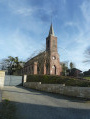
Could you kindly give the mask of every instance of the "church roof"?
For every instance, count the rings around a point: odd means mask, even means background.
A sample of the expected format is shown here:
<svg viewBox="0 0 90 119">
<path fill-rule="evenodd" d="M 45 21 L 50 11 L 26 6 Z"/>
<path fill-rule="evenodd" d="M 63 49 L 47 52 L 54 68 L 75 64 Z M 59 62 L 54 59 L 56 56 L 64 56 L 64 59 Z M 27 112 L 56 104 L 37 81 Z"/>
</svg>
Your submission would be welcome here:
<svg viewBox="0 0 90 119">
<path fill-rule="evenodd" d="M 49 36 L 52 35 L 54 36 L 55 34 L 54 35 L 54 30 L 52 24 L 52 22 L 50 28 L 49 32 Z"/>
</svg>

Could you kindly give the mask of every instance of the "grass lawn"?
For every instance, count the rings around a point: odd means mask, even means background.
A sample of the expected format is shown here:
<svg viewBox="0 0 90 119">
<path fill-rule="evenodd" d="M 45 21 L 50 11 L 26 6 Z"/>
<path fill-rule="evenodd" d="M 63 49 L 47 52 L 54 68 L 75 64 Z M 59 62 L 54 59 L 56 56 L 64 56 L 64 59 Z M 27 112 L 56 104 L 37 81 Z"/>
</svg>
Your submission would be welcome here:
<svg viewBox="0 0 90 119">
<path fill-rule="evenodd" d="M 90 80 L 90 77 L 84 77 L 84 79 Z"/>
</svg>

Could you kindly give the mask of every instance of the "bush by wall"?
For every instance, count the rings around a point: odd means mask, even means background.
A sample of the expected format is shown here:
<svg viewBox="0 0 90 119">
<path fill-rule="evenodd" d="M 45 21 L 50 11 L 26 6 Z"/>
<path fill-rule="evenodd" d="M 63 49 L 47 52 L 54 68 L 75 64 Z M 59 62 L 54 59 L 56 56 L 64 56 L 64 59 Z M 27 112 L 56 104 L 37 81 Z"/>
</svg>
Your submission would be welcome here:
<svg viewBox="0 0 90 119">
<path fill-rule="evenodd" d="M 82 80 L 68 77 L 62 76 L 58 76 L 44 75 L 28 75 L 27 78 L 27 82 L 41 82 L 43 84 L 65 84 L 67 86 L 75 86 L 86 87 L 90 87 L 90 81 L 86 80 Z"/>
</svg>

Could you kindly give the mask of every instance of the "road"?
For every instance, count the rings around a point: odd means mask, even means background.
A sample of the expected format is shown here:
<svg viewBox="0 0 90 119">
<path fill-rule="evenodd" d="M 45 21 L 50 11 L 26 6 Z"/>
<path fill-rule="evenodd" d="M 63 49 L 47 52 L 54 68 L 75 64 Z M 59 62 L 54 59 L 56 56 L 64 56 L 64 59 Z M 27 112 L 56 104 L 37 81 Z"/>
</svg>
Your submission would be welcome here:
<svg viewBox="0 0 90 119">
<path fill-rule="evenodd" d="M 1 101 L 1 89 L 0 91 L 0 103 Z"/>
<path fill-rule="evenodd" d="M 60 94 L 55 94 L 43 92 L 38 91 L 30 89 L 29 89 L 22 87 L 4 87 L 2 97 L 3 95 L 3 99 L 8 99 L 14 103 L 16 103 L 15 104 L 17 108 L 17 115 L 18 119 L 90 119 L 90 102 L 88 101 L 73 98 L 59 95 Z"/>
</svg>

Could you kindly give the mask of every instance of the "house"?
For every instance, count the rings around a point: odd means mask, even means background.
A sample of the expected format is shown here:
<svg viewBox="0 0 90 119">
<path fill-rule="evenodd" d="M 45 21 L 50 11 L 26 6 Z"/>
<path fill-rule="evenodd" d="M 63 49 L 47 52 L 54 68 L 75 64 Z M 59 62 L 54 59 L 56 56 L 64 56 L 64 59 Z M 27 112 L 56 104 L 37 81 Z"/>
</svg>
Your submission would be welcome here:
<svg viewBox="0 0 90 119">
<path fill-rule="evenodd" d="M 82 75 L 82 71 L 76 68 L 71 68 L 73 69 L 70 69 L 66 72 L 69 72 L 69 76 L 71 76 L 78 77 Z"/>
<path fill-rule="evenodd" d="M 90 76 L 90 68 L 89 70 L 84 72 L 84 76 Z"/>
</svg>

